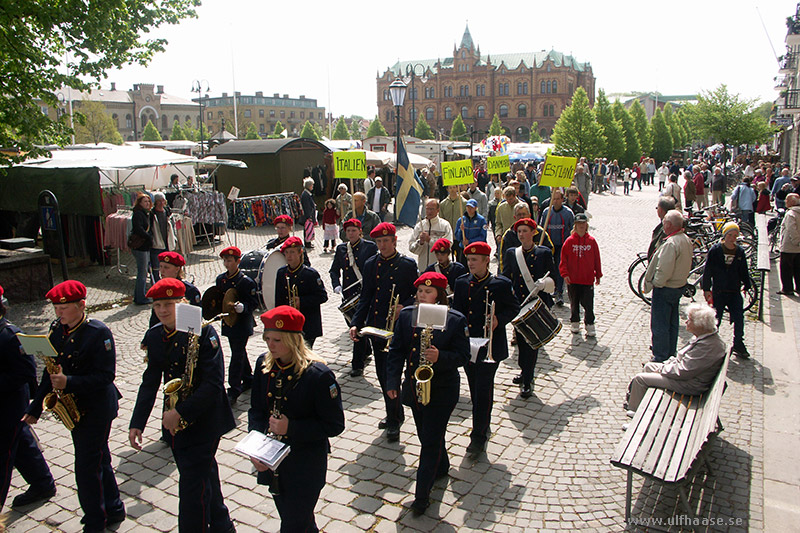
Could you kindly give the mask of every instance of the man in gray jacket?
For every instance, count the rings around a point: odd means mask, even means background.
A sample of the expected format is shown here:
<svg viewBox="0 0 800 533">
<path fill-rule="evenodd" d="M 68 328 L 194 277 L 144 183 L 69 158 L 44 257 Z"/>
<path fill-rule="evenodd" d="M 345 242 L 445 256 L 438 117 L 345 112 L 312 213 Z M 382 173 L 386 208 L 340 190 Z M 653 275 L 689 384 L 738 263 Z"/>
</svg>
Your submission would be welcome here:
<svg viewBox="0 0 800 533">
<path fill-rule="evenodd" d="M 353 194 L 353 202 L 355 206 L 355 212 L 349 210 L 343 218 L 344 221 L 354 218 L 360 221 L 362 225 L 362 229 L 365 239 L 370 240 L 369 234 L 377 225 L 381 223 L 379 216 L 374 212 L 368 209 L 366 205 L 367 201 L 366 195 L 360 191 Z M 344 227 L 340 231 L 340 237 L 343 242 L 347 242 Z"/>
<path fill-rule="evenodd" d="M 662 362 L 676 354 L 679 325 L 679 301 L 686 285 L 691 266 L 693 253 L 692 243 L 683 231 L 683 217 L 677 210 L 671 210 L 663 217 L 663 231 L 667 238 L 652 256 L 645 275 L 644 293 L 653 291 L 651 307 L 651 326 L 653 361 Z"/>
<path fill-rule="evenodd" d="M 645 364 L 642 373 L 637 374 L 630 383 L 626 408 L 632 417 L 649 387 L 663 388 L 680 394 L 697 395 L 704 393 L 710 388 L 726 355 L 725 344 L 718 334 L 714 309 L 705 305 L 692 303 L 687 310 L 686 330 L 694 335 L 688 344 L 675 355 L 663 363 L 651 362 Z"/>
</svg>

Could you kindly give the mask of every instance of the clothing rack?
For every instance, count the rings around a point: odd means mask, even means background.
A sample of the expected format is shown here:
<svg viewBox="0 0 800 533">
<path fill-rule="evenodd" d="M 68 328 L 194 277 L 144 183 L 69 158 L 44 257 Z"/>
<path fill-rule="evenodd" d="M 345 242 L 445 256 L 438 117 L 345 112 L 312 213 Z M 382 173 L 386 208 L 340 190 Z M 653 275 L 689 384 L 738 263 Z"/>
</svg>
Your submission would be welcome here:
<svg viewBox="0 0 800 533">
<path fill-rule="evenodd" d="M 121 263 L 121 247 L 114 245 L 113 248 L 116 248 L 116 264 L 110 268 L 106 276 L 108 278 L 114 272 L 127 275 L 129 272 L 128 266 Z M 132 217 L 133 208 L 131 206 L 117 205 L 115 213 L 110 214 L 115 215 L 118 213 L 131 213 Z M 109 234 L 107 232 L 104 236 L 104 246 L 111 247 L 111 245 L 106 245 L 106 241 L 105 235 Z M 104 224 L 107 223 L 110 215 L 105 218 Z"/>
<path fill-rule="evenodd" d="M 230 228 L 243 231 L 249 227 L 256 227 L 273 224 L 274 218 L 280 215 L 288 215 L 297 220 L 302 213 L 302 209 L 299 196 L 293 192 L 285 192 L 236 198 L 228 207 L 228 217 L 230 221 Z"/>
</svg>

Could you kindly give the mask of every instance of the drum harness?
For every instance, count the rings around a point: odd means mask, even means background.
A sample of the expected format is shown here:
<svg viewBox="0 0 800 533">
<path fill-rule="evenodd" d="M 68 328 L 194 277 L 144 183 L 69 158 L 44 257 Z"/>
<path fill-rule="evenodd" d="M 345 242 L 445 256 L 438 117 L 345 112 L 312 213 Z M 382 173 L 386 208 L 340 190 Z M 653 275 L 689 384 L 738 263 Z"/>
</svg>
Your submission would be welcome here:
<svg viewBox="0 0 800 533">
<path fill-rule="evenodd" d="M 348 240 L 347 245 L 347 251 L 348 261 L 355 274 L 357 281 L 342 291 L 342 297 L 344 300 L 344 291 L 361 283 L 363 278 L 359 268 L 356 262 L 352 246 L 352 245 Z"/>
</svg>

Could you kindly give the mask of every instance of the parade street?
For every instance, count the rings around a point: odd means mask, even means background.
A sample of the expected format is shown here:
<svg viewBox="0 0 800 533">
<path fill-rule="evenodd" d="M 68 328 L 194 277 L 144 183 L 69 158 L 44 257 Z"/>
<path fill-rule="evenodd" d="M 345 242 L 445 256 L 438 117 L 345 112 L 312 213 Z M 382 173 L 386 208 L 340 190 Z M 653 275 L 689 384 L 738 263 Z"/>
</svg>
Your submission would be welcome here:
<svg viewBox="0 0 800 533">
<path fill-rule="evenodd" d="M 597 338 L 569 334 L 569 305 L 553 310 L 566 327 L 540 353 L 532 399 L 522 399 L 512 379 L 518 372 L 515 346 L 509 359 L 499 364 L 490 439 L 486 455 L 476 463 L 466 458 L 472 416 L 466 378 L 461 379 L 461 399 L 451 419 L 447 439 L 452 464 L 449 477 L 435 482 L 431 506 L 423 517 L 415 517 L 409 512 L 420 446 L 408 408 L 398 443 L 389 443 L 377 425 L 385 413 L 373 361 L 362 377 L 350 378 L 351 342 L 327 273 L 333 255 L 322 255 L 322 229 L 317 229 L 315 249 L 310 252 L 312 266 L 320 272 L 330 296 L 322 311 L 324 334 L 314 347 L 339 379 L 346 416 L 346 431 L 332 440 L 327 480 L 316 509 L 316 522 L 323 531 L 624 531 L 626 471 L 613 467 L 608 460 L 623 434 L 621 425 L 629 421 L 622 406 L 629 381 L 650 357 L 650 309 L 628 287 L 627 268 L 638 252 L 646 250 L 656 217 L 657 187 L 650 186 L 629 196 L 592 194 L 589 201 L 590 231 L 599 244 L 605 274 L 596 290 Z M 731 358 L 720 417 L 725 429 L 709 448 L 714 477 L 700 476 L 687 492 L 710 530 L 770 532 L 794 526 L 780 514 L 797 508 L 800 480 L 792 442 L 796 442 L 798 385 L 796 348 L 800 335 L 799 300 L 775 297 L 777 274 L 773 263 L 763 324 L 746 315 L 745 337 L 752 359 Z M 121 255 L 131 270 L 129 274 L 105 266 L 71 270 L 71 275 L 87 284 L 90 316 L 104 321 L 113 331 L 117 347 L 116 383 L 123 396 L 110 438 L 112 461 L 129 518 L 112 529 L 122 532 L 178 531 L 178 474 L 168 447 L 158 440 L 161 433 L 155 411 L 144 433 L 144 451 L 136 452 L 128 444 L 128 426 L 144 364 L 140 343 L 147 327 L 151 308 L 129 304 L 136 267 L 130 255 Z M 9 511 L 7 524 L 10 532 L 81 531 L 81 514 L 74 483 L 72 446 L 68 431 L 48 414 L 34 427 L 57 483 L 57 495 L 40 506 Z M 277 531 L 281 525 L 268 488 L 257 485 L 251 462 L 232 451 L 246 433 L 250 391 L 243 393 L 234 409 L 239 427 L 223 437 L 217 456 L 224 497 L 238 532 Z M 632 531 L 660 521 L 664 527 L 685 513 L 674 491 L 634 475 Z M 214 248 L 199 246 L 187 259 L 189 276 L 203 292 L 223 269 L 217 253 L 230 243 L 245 251 L 262 246 L 275 230 L 263 227 L 227 234 Z M 45 302 L 11 305 L 7 316 L 27 333 L 45 333 L 54 316 L 52 306 Z M 251 364 L 266 348 L 259 323 L 247 349 Z M 412 229 L 405 227 L 398 231 L 398 248 L 405 254 Z M 19 494 L 24 483 L 15 471 L 9 498 Z M 721 336 L 730 347 L 732 327 L 723 322 Z M 679 347 L 691 337 L 681 325 Z M 776 370 L 790 357 L 786 372 Z M 226 359 L 230 351 L 226 340 L 222 341 Z"/>
</svg>

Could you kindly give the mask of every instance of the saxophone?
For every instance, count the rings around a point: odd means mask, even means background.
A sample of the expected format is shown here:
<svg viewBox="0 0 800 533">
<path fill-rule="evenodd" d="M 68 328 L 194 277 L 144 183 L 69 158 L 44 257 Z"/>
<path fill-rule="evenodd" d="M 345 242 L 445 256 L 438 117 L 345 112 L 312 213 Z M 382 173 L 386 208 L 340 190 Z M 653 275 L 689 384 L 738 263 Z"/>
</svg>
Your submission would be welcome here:
<svg viewBox="0 0 800 533">
<path fill-rule="evenodd" d="M 63 390 L 54 390 L 45 396 L 43 402 L 43 408 L 53 413 L 54 417 L 63 423 L 68 430 L 72 431 L 76 425 L 80 422 L 81 417 L 81 413 L 78 408 L 76 401 L 72 393 L 64 393 Z M 59 366 L 54 357 L 43 356 L 47 371 L 49 374 L 57 374 Z"/>
<path fill-rule="evenodd" d="M 431 345 L 433 333 L 433 327 L 425 327 L 420 334 L 420 348 L 419 352 L 420 358 L 420 363 L 414 374 L 416 385 L 417 401 L 422 405 L 428 405 L 431 398 L 431 381 L 434 375 L 434 371 L 431 364 L 423 354 Z"/>
<path fill-rule="evenodd" d="M 190 396 L 193 391 L 194 386 L 193 379 L 193 373 L 196 367 L 199 356 L 199 345 L 201 334 L 191 333 L 187 347 L 185 368 L 182 377 L 173 379 L 169 381 L 164 385 L 163 389 L 166 399 L 166 411 L 171 410 L 176 408 L 177 404 Z M 224 317 L 228 313 L 220 313 L 211 319 L 202 322 L 201 331 L 202 334 L 202 328 Z M 190 425 L 181 417 L 176 433 L 188 427 Z"/>
</svg>

